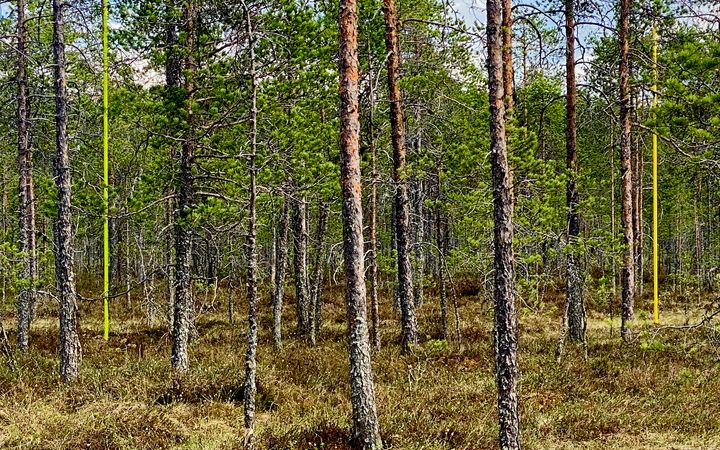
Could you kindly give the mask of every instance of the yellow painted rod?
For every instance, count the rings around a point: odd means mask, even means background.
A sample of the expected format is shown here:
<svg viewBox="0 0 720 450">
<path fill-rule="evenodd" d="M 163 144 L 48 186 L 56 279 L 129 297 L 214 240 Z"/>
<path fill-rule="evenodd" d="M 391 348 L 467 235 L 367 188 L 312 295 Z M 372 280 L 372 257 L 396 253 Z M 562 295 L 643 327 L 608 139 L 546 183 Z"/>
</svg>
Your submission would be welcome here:
<svg viewBox="0 0 720 450">
<path fill-rule="evenodd" d="M 658 269 L 658 260 L 659 256 L 658 251 L 658 140 L 657 133 L 653 132 L 652 140 L 653 150 L 653 274 L 654 316 L 654 321 L 657 325 L 660 321 L 659 316 L 659 292 Z M 653 69 L 654 73 L 653 96 L 652 103 L 654 109 L 657 105 L 657 88 L 658 72 L 657 68 L 658 56 L 658 40 L 656 27 L 653 22 L 652 32 L 653 42 Z"/>
<path fill-rule="evenodd" d="M 108 0 L 102 0 L 103 56 L 103 147 L 104 179 L 103 196 L 104 218 L 104 299 L 104 338 L 107 342 L 109 338 L 110 321 L 109 316 L 110 265 L 109 221 L 109 120 L 108 116 L 109 102 L 109 69 L 108 46 L 108 17 L 109 13 Z"/>
</svg>

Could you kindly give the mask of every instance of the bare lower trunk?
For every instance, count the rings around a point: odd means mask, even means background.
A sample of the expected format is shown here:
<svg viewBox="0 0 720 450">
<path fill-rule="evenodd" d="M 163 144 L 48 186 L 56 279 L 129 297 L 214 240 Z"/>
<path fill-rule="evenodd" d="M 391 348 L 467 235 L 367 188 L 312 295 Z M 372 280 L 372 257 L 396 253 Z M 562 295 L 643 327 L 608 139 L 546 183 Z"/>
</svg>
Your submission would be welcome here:
<svg viewBox="0 0 720 450">
<path fill-rule="evenodd" d="M 376 409 L 366 312 L 366 292 L 364 274 L 363 231 L 359 142 L 359 73 L 357 31 L 358 10 L 356 0 L 340 0 L 339 24 L 340 32 L 340 118 L 341 122 L 340 143 L 343 232 L 343 252 L 347 287 L 346 293 L 348 328 L 348 346 L 350 362 L 350 394 L 353 414 L 353 437 L 357 447 L 363 450 L 380 450 L 382 446 Z"/>
<path fill-rule="evenodd" d="M 517 313 L 515 308 L 514 261 L 512 244 L 513 236 L 513 210 L 514 206 L 512 173 L 508 162 L 506 136 L 502 61 L 501 22 L 501 9 L 499 0 L 487 0 L 488 81 L 490 96 L 490 133 L 492 164 L 494 216 L 494 323 L 496 378 L 498 393 L 499 443 L 502 450 L 520 449 L 519 414 L 517 386 L 518 371 L 517 352 L 518 343 L 517 334 Z"/>
<path fill-rule="evenodd" d="M 624 233 L 624 242 L 625 246 L 621 276 L 622 280 L 622 316 L 621 335 L 626 339 L 628 332 L 628 328 L 634 317 L 635 271 L 634 256 L 633 205 L 632 199 L 633 181 L 631 138 L 631 112 L 629 78 L 629 20 L 631 0 L 621 0 L 620 9 L 620 97 L 621 101 L 620 118 L 621 134 L 620 138 L 621 154 L 621 220 Z"/>
<path fill-rule="evenodd" d="M 276 348 L 280 347 L 282 338 L 281 332 L 282 310 L 283 299 L 285 287 L 285 282 L 287 267 L 288 252 L 289 208 L 288 204 L 289 200 L 285 197 L 281 208 L 277 238 L 278 240 L 276 247 L 276 278 L 273 293 L 273 341 Z"/>
<path fill-rule="evenodd" d="M 252 91 L 251 106 L 251 129 L 250 133 L 251 151 L 249 158 L 250 186 L 249 191 L 247 240 L 246 244 L 247 272 L 248 329 L 247 338 L 247 348 L 245 360 L 244 404 L 245 449 L 255 449 L 254 428 L 255 417 L 256 377 L 257 365 L 256 361 L 258 334 L 257 325 L 258 305 L 256 230 L 256 182 L 257 170 L 256 165 L 257 143 L 257 119 L 258 115 L 257 102 L 257 82 L 255 62 L 255 39 L 249 10 L 243 1 L 246 17 L 246 30 L 249 42 L 251 86 Z"/>
<path fill-rule="evenodd" d="M 309 318 L 310 334 L 310 339 L 313 346 L 315 343 L 315 339 L 321 328 L 322 322 L 322 280 L 325 237 L 327 231 L 328 215 L 328 205 L 326 201 L 321 200 L 319 204 L 319 213 L 314 268 L 310 298 Z"/>
<path fill-rule="evenodd" d="M 400 49 L 397 25 L 398 21 L 395 0 L 384 0 L 385 36 L 386 47 L 389 54 L 387 61 L 388 82 L 392 136 L 394 169 L 393 174 L 394 187 L 395 219 L 397 246 L 398 274 L 398 294 L 402 318 L 402 344 L 403 352 L 409 352 L 417 342 L 417 322 L 415 314 L 415 305 L 413 299 L 411 258 L 410 251 L 410 222 L 406 158 L 405 129 L 403 109 L 400 89 L 398 83 L 400 67 Z"/>
<path fill-rule="evenodd" d="M 308 301 L 307 278 L 307 254 L 306 237 L 307 231 L 304 198 L 293 200 L 293 242 L 294 256 L 293 260 L 295 280 L 296 298 L 296 306 L 297 326 L 299 334 L 304 336 L 308 334 Z"/>
<path fill-rule="evenodd" d="M 369 213 L 369 246 L 368 257 L 370 281 L 371 317 L 372 326 L 371 331 L 371 341 L 373 350 L 376 351 L 380 350 L 381 343 L 378 290 L 377 242 L 377 184 L 378 180 L 377 161 L 377 150 L 375 140 L 375 127 L 374 122 L 375 104 L 374 77 L 374 73 L 371 60 L 369 72 L 370 86 L 370 104 L 368 121 L 370 156 L 371 154 L 371 183 Z"/>
<path fill-rule="evenodd" d="M 502 40 L 503 48 L 502 48 L 504 97 L 506 118 L 511 117 L 514 107 L 514 78 L 513 55 L 513 35 L 512 27 L 513 23 L 512 14 L 512 0 L 502 0 Z"/>
<path fill-rule="evenodd" d="M 67 86 L 64 25 L 64 14 L 67 4 L 62 0 L 53 0 L 53 32 L 54 80 L 56 115 L 55 119 L 56 133 L 56 153 L 54 163 L 54 174 L 58 195 L 58 214 L 55 230 L 56 245 L 55 256 L 56 288 L 59 302 L 60 342 L 60 374 L 63 381 L 70 381 L 78 377 L 78 368 L 82 355 L 81 347 L 77 330 L 77 302 L 73 257 L 72 209 L 71 202 L 71 174 L 67 127 L 68 123 L 67 102 Z"/>
<path fill-rule="evenodd" d="M 183 140 L 180 158 L 179 185 L 174 221 L 175 239 L 176 279 L 171 361 L 174 369 L 181 373 L 186 372 L 189 367 L 188 352 L 191 324 L 193 317 L 193 305 L 191 267 L 191 243 L 190 216 L 193 205 L 194 190 L 192 169 L 194 157 L 195 141 L 193 122 L 193 79 L 196 66 L 194 56 L 195 32 L 194 27 L 195 5 L 194 0 L 189 0 L 185 11 L 186 37 L 185 82 L 184 90 L 185 100 L 184 106 L 187 114 L 187 129 Z"/>
<path fill-rule="evenodd" d="M 566 202 L 568 210 L 568 244 L 570 248 L 567 255 L 566 308 L 566 320 L 563 324 L 563 328 L 567 326 L 568 336 L 571 342 L 585 343 L 585 314 L 582 295 L 582 283 L 577 256 L 578 237 L 580 230 L 580 219 L 578 211 L 579 199 L 579 193 L 577 189 L 577 180 L 579 172 L 577 149 L 576 109 L 577 101 L 577 90 L 575 68 L 575 28 L 574 5 L 576 0 L 565 0 L 566 66 L 566 167 L 568 171 L 568 177 L 566 195 Z M 562 348 L 562 342 L 560 343 L 558 356 Z"/>
<path fill-rule="evenodd" d="M 37 274 L 35 226 L 35 210 L 34 187 L 32 172 L 33 165 L 29 134 L 29 103 L 27 91 L 26 57 L 27 49 L 25 18 L 25 0 L 17 0 L 18 15 L 17 24 L 17 84 L 18 168 L 20 176 L 19 183 L 19 247 L 21 252 L 22 264 L 19 275 L 21 286 L 18 297 L 17 306 L 18 335 L 17 337 L 19 350 L 24 353 L 28 350 L 30 325 L 32 320 L 35 298 L 35 281 Z"/>
<path fill-rule="evenodd" d="M 436 240 L 438 259 L 438 280 L 439 298 L 441 321 L 441 333 L 442 339 L 447 339 L 448 337 L 447 294 L 445 276 L 445 237 L 443 231 L 441 210 L 439 207 L 436 212 Z M 438 192 L 440 192 L 439 185 L 438 183 Z"/>
</svg>

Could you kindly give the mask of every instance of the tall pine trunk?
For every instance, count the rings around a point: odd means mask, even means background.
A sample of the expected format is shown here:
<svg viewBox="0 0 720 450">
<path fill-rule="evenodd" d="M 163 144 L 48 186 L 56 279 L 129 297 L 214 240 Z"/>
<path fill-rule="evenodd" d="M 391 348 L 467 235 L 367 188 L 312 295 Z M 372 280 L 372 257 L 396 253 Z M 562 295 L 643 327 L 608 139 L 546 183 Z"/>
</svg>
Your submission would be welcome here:
<svg viewBox="0 0 720 450">
<path fill-rule="evenodd" d="M 194 0 L 188 0 L 185 13 L 185 61 L 184 108 L 187 115 L 187 122 L 181 150 L 179 173 L 179 185 L 176 208 L 174 218 L 176 273 L 176 279 L 171 361 L 174 369 L 179 372 L 185 372 L 189 369 L 188 351 L 191 323 L 193 319 L 192 311 L 193 307 L 191 265 L 192 250 L 191 231 L 189 223 L 193 202 L 194 193 L 192 169 L 195 149 L 195 142 L 192 105 L 193 101 L 195 61 L 195 5 Z"/>
<path fill-rule="evenodd" d="M 566 195 L 568 233 L 567 244 L 570 248 L 567 255 L 566 303 L 560 341 L 558 347 L 558 359 L 562 353 L 563 339 L 567 328 L 567 334 L 571 342 L 585 343 L 585 313 L 582 295 L 582 283 L 577 255 L 578 238 L 580 230 L 580 219 L 578 211 L 579 199 L 579 193 L 577 189 L 577 180 L 579 172 L 577 149 L 577 136 L 576 117 L 577 95 L 575 56 L 575 21 L 574 12 L 575 0 L 565 0 L 566 67 L 566 168 L 568 172 Z"/>
<path fill-rule="evenodd" d="M 58 195 L 58 214 L 55 226 L 55 237 L 56 241 L 55 258 L 56 285 L 59 304 L 60 352 L 60 374 L 63 381 L 70 381 L 78 377 L 78 368 L 82 355 L 81 347 L 77 330 L 77 300 L 73 256 L 72 208 L 71 203 L 71 174 L 68 135 L 68 114 L 67 105 L 68 101 L 67 86 L 64 13 L 67 6 L 64 0 L 53 0 L 53 35 L 54 83 L 56 114 L 55 118 L 56 138 L 56 153 L 54 163 L 54 174 Z"/>
<path fill-rule="evenodd" d="M 634 317 L 635 271 L 634 256 L 633 203 L 633 177 L 631 135 L 631 103 L 629 79 L 629 20 L 631 0 L 620 0 L 620 64 L 619 68 L 620 84 L 620 97 L 621 101 L 620 118 L 621 133 L 620 137 L 621 155 L 621 221 L 624 233 L 624 246 L 623 265 L 621 273 L 622 287 L 622 308 L 621 335 L 626 339 L 628 332 L 628 328 Z"/>
<path fill-rule="evenodd" d="M 378 283 L 377 246 L 377 185 L 378 181 L 377 158 L 377 153 L 374 118 L 376 102 L 374 85 L 374 72 L 371 58 L 368 76 L 370 82 L 368 126 L 370 157 L 371 182 L 369 212 L 369 246 L 368 257 L 370 281 L 371 317 L 372 326 L 371 331 L 371 340 L 373 351 L 379 351 L 381 344 L 380 319 L 379 312 Z"/>
<path fill-rule="evenodd" d="M 398 21 L 395 0 L 384 0 L 385 37 L 386 47 L 389 54 L 387 61 L 387 71 L 390 106 L 390 116 L 392 132 L 393 158 L 393 170 L 396 238 L 397 242 L 398 282 L 398 294 L 402 319 L 402 346 L 404 352 L 408 352 L 417 342 L 417 324 L 413 294 L 410 242 L 410 220 L 406 156 L 405 127 L 402 100 L 398 82 L 400 67 L 400 50 L 398 32 Z"/>
<path fill-rule="evenodd" d="M 255 59 L 255 39 L 249 8 L 242 2 L 246 15 L 246 31 L 249 42 L 249 51 L 251 86 L 250 135 L 251 150 L 248 159 L 250 177 L 246 250 L 247 260 L 247 286 L 248 320 L 247 347 L 245 362 L 244 404 L 245 448 L 252 450 L 255 446 L 254 433 L 256 390 L 256 376 L 257 366 L 256 359 L 258 340 L 258 330 L 257 317 L 258 311 L 257 260 L 256 237 L 257 233 L 256 220 L 256 187 L 257 169 L 256 165 L 257 145 L 257 121 L 258 117 L 257 100 L 257 79 Z"/>
<path fill-rule="evenodd" d="M 517 335 L 517 314 L 515 306 L 515 272 L 512 242 L 513 238 L 513 212 L 514 206 L 512 173 L 508 162 L 504 100 L 500 0 L 487 0 L 488 83 L 489 87 L 490 122 L 494 215 L 494 326 L 496 377 L 498 393 L 499 443 L 502 450 L 520 449 L 519 413 L 517 387 L 518 370 L 517 353 L 518 342 Z"/>
<path fill-rule="evenodd" d="M 19 291 L 17 306 L 18 336 L 18 348 L 23 353 L 27 351 L 29 343 L 29 330 L 32 319 L 35 299 L 35 281 L 37 273 L 35 226 L 35 210 L 34 187 L 32 172 L 32 155 L 30 147 L 29 130 L 29 103 L 27 91 L 27 74 L 26 70 L 27 36 L 25 21 L 25 0 L 17 0 L 17 7 L 17 105 L 18 149 L 19 191 L 19 246 L 22 256 L 22 265 L 19 276 L 21 287 Z"/>
<path fill-rule="evenodd" d="M 340 0 L 339 22 L 340 36 L 339 68 L 340 98 L 340 144 L 343 234 L 343 252 L 346 277 L 346 294 L 348 329 L 348 345 L 350 364 L 350 392 L 353 420 L 353 437 L 357 447 L 363 450 L 380 450 L 382 446 L 376 409 L 366 312 L 366 295 L 364 262 L 360 159 L 359 148 L 359 70 L 357 32 L 358 13 L 356 0 Z"/>
</svg>

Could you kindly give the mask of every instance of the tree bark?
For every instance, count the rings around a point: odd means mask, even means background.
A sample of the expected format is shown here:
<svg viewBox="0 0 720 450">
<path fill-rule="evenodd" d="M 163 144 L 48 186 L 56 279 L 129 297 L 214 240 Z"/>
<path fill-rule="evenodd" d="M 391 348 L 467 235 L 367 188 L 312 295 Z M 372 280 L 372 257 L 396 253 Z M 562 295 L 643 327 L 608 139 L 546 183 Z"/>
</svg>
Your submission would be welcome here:
<svg viewBox="0 0 720 450">
<path fill-rule="evenodd" d="M 502 41 L 503 47 L 502 51 L 503 69 L 503 75 L 504 97 L 506 119 L 511 118 L 514 107 L 514 78 L 513 55 L 513 34 L 512 27 L 513 23 L 512 14 L 512 0 L 502 0 Z"/>
<path fill-rule="evenodd" d="M 325 239 L 327 230 L 329 206 L 327 202 L 321 199 L 319 203 L 319 211 L 317 235 L 315 254 L 314 268 L 310 298 L 309 319 L 311 345 L 315 345 L 315 340 L 320 331 L 322 323 L 322 303 L 321 299 L 322 291 L 322 272 L 324 255 Z"/>
<path fill-rule="evenodd" d="M 293 248 L 294 252 L 293 259 L 296 294 L 296 306 L 297 326 L 299 334 L 303 336 L 308 335 L 308 300 L 307 277 L 307 242 L 306 237 L 307 231 L 305 209 L 305 198 L 297 198 L 293 200 Z M 299 194 L 295 191 L 295 195 Z"/>
<path fill-rule="evenodd" d="M 27 48 L 27 35 L 25 23 L 25 0 L 17 0 L 18 15 L 17 24 L 17 88 L 18 168 L 20 176 L 19 183 L 19 246 L 22 256 L 22 265 L 19 276 L 21 284 L 17 301 L 18 341 L 18 347 L 21 353 L 27 352 L 29 344 L 29 331 L 33 314 L 35 299 L 35 285 L 37 274 L 37 253 L 36 249 L 34 185 L 32 171 L 33 166 L 29 135 L 29 101 L 27 91 L 27 74 L 26 70 Z"/>
<path fill-rule="evenodd" d="M 390 116 L 392 132 L 393 158 L 394 169 L 393 174 L 394 189 L 398 271 L 398 293 L 402 319 L 402 344 L 403 352 L 409 352 L 417 342 L 417 324 L 413 295 L 410 241 L 410 222 L 406 157 L 405 129 L 403 109 L 400 89 L 398 83 L 400 64 L 400 50 L 398 32 L 398 21 L 395 0 L 384 0 L 385 40 L 389 55 L 387 59 L 388 85 L 390 105 Z"/>
<path fill-rule="evenodd" d="M 568 244 L 570 248 L 567 254 L 566 311 L 566 319 L 563 324 L 563 332 L 566 325 L 570 342 L 585 343 L 585 313 L 582 295 L 582 281 L 575 247 L 577 243 L 580 230 L 580 219 L 578 211 L 579 199 L 579 193 L 577 189 L 577 179 L 579 175 L 579 170 L 577 150 L 577 136 L 576 117 L 577 91 L 575 67 L 575 21 L 574 12 L 575 0 L 565 0 L 566 64 L 566 168 L 568 172 L 568 177 L 566 195 L 566 203 L 568 210 Z M 558 349 L 562 348 L 561 342 Z"/>
<path fill-rule="evenodd" d="M 257 145 L 257 121 L 258 117 L 257 96 L 258 91 L 255 56 L 255 38 L 249 9 L 243 0 L 242 4 L 246 14 L 246 31 L 249 42 L 249 51 L 251 86 L 250 135 L 251 151 L 248 159 L 250 178 L 248 210 L 248 224 L 246 248 L 247 260 L 247 285 L 248 319 L 247 348 L 245 360 L 244 407 L 245 448 L 251 450 L 255 448 L 254 430 L 255 417 L 256 385 L 258 330 L 257 318 L 258 310 L 257 260 L 256 237 L 257 233 L 256 220 L 256 187 L 257 169 L 256 165 Z"/>
<path fill-rule="evenodd" d="M 60 351 L 60 374 L 63 381 L 71 381 L 78 377 L 78 368 L 82 355 L 81 347 L 77 329 L 77 300 L 73 256 L 72 208 L 71 203 L 71 176 L 68 137 L 67 86 L 64 13 L 67 6 L 64 0 L 53 0 L 53 35 L 54 83 L 56 114 L 55 118 L 56 138 L 56 153 L 54 163 L 54 174 L 58 195 L 58 215 L 55 227 L 56 246 L 55 265 L 57 292 L 59 303 Z"/>
<path fill-rule="evenodd" d="M 621 334 L 623 338 L 627 338 L 629 325 L 634 318 L 635 273 L 634 254 L 633 205 L 632 197 L 633 185 L 632 151 L 631 144 L 631 104 L 629 80 L 629 20 L 631 0 L 620 0 L 620 67 L 619 71 L 620 81 L 620 97 L 621 101 L 620 116 L 621 134 L 620 138 L 621 154 L 621 220 L 624 233 L 624 242 L 625 247 L 621 274 L 622 286 L 622 309 Z"/>
<path fill-rule="evenodd" d="M 283 299 L 285 287 L 285 281 L 287 270 L 288 249 L 289 209 L 287 196 L 283 195 L 283 203 L 281 207 L 277 239 L 276 252 L 276 278 L 273 293 L 273 341 L 276 348 L 281 347 L 282 335 L 281 328 Z"/>
<path fill-rule="evenodd" d="M 184 106 L 187 117 L 187 122 L 181 149 L 179 173 L 179 185 L 176 210 L 174 216 L 176 273 L 176 279 L 171 361 L 174 369 L 181 374 L 189 369 L 188 351 L 191 323 L 193 319 L 193 305 L 191 267 L 191 227 L 189 223 L 194 199 L 194 191 L 192 170 L 195 149 L 194 122 L 192 106 L 193 101 L 195 62 L 195 0 L 188 0 L 185 13 L 186 54 L 185 59 Z"/>
<path fill-rule="evenodd" d="M 514 259 L 512 243 L 513 237 L 513 211 L 514 207 L 512 174 L 508 161 L 506 136 L 502 60 L 501 23 L 501 13 L 500 0 L 487 0 L 488 81 L 490 97 L 490 134 L 492 166 L 494 216 L 494 325 L 496 372 L 496 380 L 498 391 L 499 443 L 502 450 L 520 449 L 519 415 L 517 387 L 518 370 L 517 353 L 518 342 L 517 335 L 517 314 L 515 306 Z"/>
<path fill-rule="evenodd" d="M 374 85 L 374 72 L 371 58 L 369 65 L 369 70 L 368 77 L 370 81 L 369 87 L 370 91 L 369 96 L 370 105 L 369 110 L 368 122 L 371 174 L 371 181 L 369 213 L 369 246 L 368 257 L 370 281 L 371 315 L 372 328 L 371 329 L 371 336 L 372 350 L 379 351 L 381 344 L 381 336 L 379 310 L 378 287 L 377 244 L 377 185 L 378 181 L 377 160 L 377 153 L 374 118 L 376 102 Z"/>
<path fill-rule="evenodd" d="M 358 448 L 365 450 L 380 450 L 382 446 L 376 409 L 366 312 L 366 297 L 363 242 L 363 231 L 359 142 L 359 72 L 357 30 L 358 13 L 356 0 L 340 0 L 339 22 L 340 34 L 339 70 L 340 98 L 340 138 L 341 184 L 343 204 L 343 249 L 346 278 L 346 294 L 348 329 L 348 344 L 350 364 L 350 394 L 353 414 L 353 436 Z"/>
</svg>

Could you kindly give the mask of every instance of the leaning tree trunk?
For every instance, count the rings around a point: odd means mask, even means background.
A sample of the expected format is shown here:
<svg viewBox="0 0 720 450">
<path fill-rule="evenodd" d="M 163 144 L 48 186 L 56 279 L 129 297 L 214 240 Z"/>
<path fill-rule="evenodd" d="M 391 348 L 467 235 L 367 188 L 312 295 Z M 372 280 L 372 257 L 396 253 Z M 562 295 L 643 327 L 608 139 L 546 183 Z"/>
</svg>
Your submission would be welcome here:
<svg viewBox="0 0 720 450">
<path fill-rule="evenodd" d="M 308 301 L 307 278 L 307 241 L 305 237 L 307 233 L 305 206 L 305 198 L 297 198 L 293 200 L 293 251 L 294 249 L 293 262 L 295 279 L 297 327 L 300 335 L 304 336 L 308 334 Z M 294 195 L 298 195 L 297 191 Z"/>
<path fill-rule="evenodd" d="M 498 391 L 499 441 L 501 450 L 520 449 L 519 416 L 517 385 L 518 372 L 517 351 L 518 344 L 517 333 L 517 314 L 515 306 L 514 261 L 512 244 L 513 236 L 513 210 L 514 206 L 512 173 L 508 161 L 506 135 L 502 62 L 501 22 L 501 10 L 499 0 L 487 0 L 488 79 L 490 98 L 490 133 L 492 164 L 494 216 L 494 276 L 495 280 L 494 301 L 494 328 L 495 342 L 496 380 Z"/>
<path fill-rule="evenodd" d="M 25 21 L 25 0 L 17 0 L 17 89 L 18 167 L 20 176 L 19 183 L 19 246 L 22 256 L 22 264 L 19 276 L 21 283 L 17 302 L 18 342 L 18 348 L 23 354 L 28 350 L 30 325 L 32 320 L 35 298 L 35 281 L 37 274 L 35 227 L 35 210 L 34 187 L 32 172 L 32 155 L 29 143 L 29 101 L 27 93 L 27 74 L 26 70 L 27 36 Z"/>
<path fill-rule="evenodd" d="M 257 78 L 255 60 L 255 39 L 249 8 L 242 2 L 246 15 L 246 32 L 248 36 L 249 44 L 250 73 L 251 81 L 251 103 L 250 118 L 251 124 L 250 135 L 251 151 L 248 159 L 250 178 L 248 209 L 248 222 L 246 250 L 247 258 L 247 285 L 248 319 L 247 348 L 245 360 L 244 403 L 245 448 L 252 450 L 255 446 L 254 434 L 256 390 L 256 376 L 257 366 L 256 359 L 258 340 L 258 326 L 257 322 L 258 308 L 257 261 L 256 237 L 257 233 L 256 220 L 256 186 L 257 170 L 256 166 L 257 144 L 257 120 L 258 116 L 257 101 Z"/>
<path fill-rule="evenodd" d="M 281 330 L 283 297 L 285 289 L 285 281 L 287 270 L 288 248 L 289 212 L 289 208 L 288 204 L 289 200 L 287 196 L 283 195 L 283 203 L 281 207 L 279 227 L 277 236 L 276 253 L 276 272 L 275 285 L 273 291 L 273 341 L 276 348 L 281 346 L 282 337 Z"/>
<path fill-rule="evenodd" d="M 411 351 L 412 347 L 417 343 L 417 323 L 413 298 L 412 274 L 410 248 L 410 221 L 406 159 L 405 128 L 400 89 L 398 83 L 400 67 L 400 50 L 398 32 L 398 21 L 395 0 L 384 0 L 385 37 L 386 47 L 389 54 L 387 61 L 388 82 L 392 136 L 394 172 L 393 177 L 395 192 L 394 196 L 398 270 L 398 293 L 402 319 L 402 344 L 403 352 Z"/>
<path fill-rule="evenodd" d="M 631 136 L 631 113 L 629 77 L 629 20 L 631 0 L 620 0 L 620 84 L 620 97 L 621 101 L 620 116 L 621 133 L 620 137 L 621 155 L 621 221 L 624 233 L 624 246 L 623 265 L 621 273 L 622 289 L 622 309 L 621 332 L 623 339 L 627 338 L 629 325 L 634 318 L 635 273 L 634 254 L 633 203 L 633 178 Z"/>
<path fill-rule="evenodd" d="M 579 172 L 577 150 L 576 108 L 577 102 L 577 91 L 575 65 L 575 29 L 574 6 L 576 0 L 565 0 L 566 64 L 566 166 L 568 173 L 566 196 L 566 202 L 568 210 L 568 236 L 567 245 L 570 247 L 567 256 L 566 303 L 560 339 L 558 343 L 557 356 L 559 361 L 563 348 L 563 342 L 566 332 L 570 342 L 585 343 L 586 320 L 582 294 L 582 283 L 577 255 L 578 238 L 580 229 L 580 219 L 578 211 L 579 199 L 579 193 L 577 189 L 577 180 Z"/>
<path fill-rule="evenodd" d="M 70 381 L 78 377 L 78 368 L 82 355 L 81 347 L 77 329 L 77 301 L 73 257 L 72 209 L 71 202 L 71 175 L 68 136 L 67 85 L 64 24 L 64 14 L 67 4 L 62 0 L 53 0 L 53 32 L 54 82 L 56 115 L 55 119 L 56 137 L 56 153 L 54 163 L 54 174 L 58 195 L 58 214 L 55 229 L 56 246 L 55 253 L 55 265 L 57 292 L 59 303 L 61 378 L 65 381 Z"/>
<path fill-rule="evenodd" d="M 189 0 L 185 10 L 186 41 L 184 103 L 187 116 L 187 123 L 180 156 L 179 185 L 174 221 L 175 239 L 176 280 L 171 360 L 173 368 L 180 373 L 186 372 L 189 366 L 188 353 L 193 304 L 191 270 L 191 232 L 189 223 L 193 202 L 194 193 L 192 169 L 195 149 L 195 142 L 192 105 L 194 88 L 193 81 L 196 65 L 194 57 L 195 43 L 195 30 L 194 26 L 195 6 L 194 0 Z"/>
<path fill-rule="evenodd" d="M 366 312 L 366 296 L 363 242 L 363 231 L 359 142 L 359 72 L 357 30 L 358 13 L 356 0 L 340 0 L 339 22 L 340 34 L 340 76 L 340 144 L 343 234 L 343 249 L 346 278 L 346 292 L 348 331 L 348 344 L 350 364 L 350 393 L 353 415 L 353 437 L 359 449 L 366 450 L 380 450 L 382 446 L 376 409 Z"/>
</svg>

